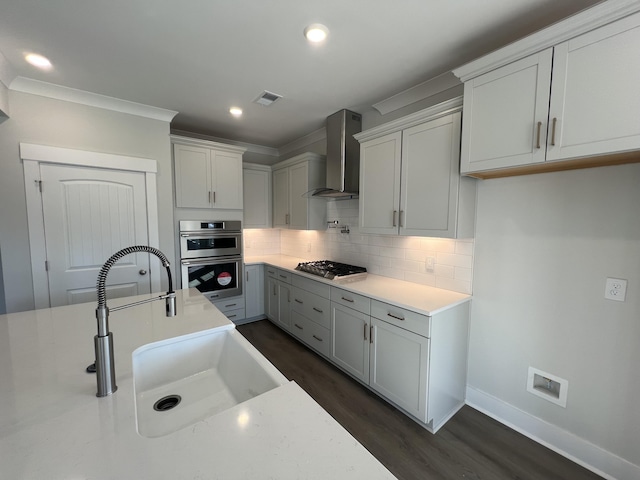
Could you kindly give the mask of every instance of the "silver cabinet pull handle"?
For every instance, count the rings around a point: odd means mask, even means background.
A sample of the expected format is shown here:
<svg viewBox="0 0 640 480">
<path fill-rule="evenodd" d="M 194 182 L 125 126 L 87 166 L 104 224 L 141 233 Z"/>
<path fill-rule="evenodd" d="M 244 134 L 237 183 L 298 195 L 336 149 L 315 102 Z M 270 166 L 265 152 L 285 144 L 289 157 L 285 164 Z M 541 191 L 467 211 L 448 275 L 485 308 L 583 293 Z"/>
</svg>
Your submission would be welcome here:
<svg viewBox="0 0 640 480">
<path fill-rule="evenodd" d="M 211 200 L 211 191 L 209 191 L 208 194 L 208 203 L 212 203 Z"/>
<path fill-rule="evenodd" d="M 285 275 L 279 275 L 280 278 L 287 279 L 287 276 Z"/>
<path fill-rule="evenodd" d="M 402 317 L 397 316 L 390 313 L 387 313 L 388 316 L 395 319 L 403 321 L 406 320 Z"/>
<path fill-rule="evenodd" d="M 246 280 L 248 283 L 249 279 L 249 272 L 247 269 L 246 274 Z"/>
<path fill-rule="evenodd" d="M 395 227 L 397 226 L 396 223 L 396 218 L 397 212 L 395 209 L 393 212 L 393 217 L 392 222 L 393 220 L 393 225 L 391 226 Z"/>
<path fill-rule="evenodd" d="M 302 327 L 296 323 L 294 323 L 294 326 L 301 330 L 303 330 L 303 327 Z"/>
<path fill-rule="evenodd" d="M 323 310 L 319 309 L 315 307 L 313 307 L 313 310 L 319 313 L 323 313 Z"/>
<path fill-rule="evenodd" d="M 288 226 L 289 222 L 289 214 L 286 214 L 285 217 L 285 224 L 287 224 Z"/>
<path fill-rule="evenodd" d="M 369 336 L 371 345 L 373 342 L 373 327 L 374 329 L 373 325 L 371 325 L 369 331 L 370 329 L 370 334 Z"/>
<path fill-rule="evenodd" d="M 236 314 L 233 314 L 226 317 L 230 319 L 233 318 L 237 316 Z"/>
<path fill-rule="evenodd" d="M 354 303 L 354 300 L 352 299 L 346 298 L 343 296 L 342 295 L 341 299 L 348 302 L 353 303 Z"/>
<path fill-rule="evenodd" d="M 304 302 L 296 298 L 295 297 L 294 301 L 300 304 L 303 304 Z"/>
<path fill-rule="evenodd" d="M 367 339 L 367 325 L 365 322 L 363 325 L 364 328 L 363 329 L 364 340 L 366 341 Z"/>
<path fill-rule="evenodd" d="M 555 116 L 552 121 L 552 126 L 551 145 L 554 146 L 555 146 L 555 135 L 556 129 L 557 119 Z"/>
<path fill-rule="evenodd" d="M 541 130 L 542 122 L 537 122 L 537 133 L 536 148 L 539 149 L 541 148 L 540 142 Z"/>
<path fill-rule="evenodd" d="M 404 211 L 402 210 L 400 210 L 399 217 L 399 226 L 402 227 L 404 226 Z"/>
<path fill-rule="evenodd" d="M 215 205 L 216 201 L 216 193 L 217 192 L 213 191 L 213 202 Z"/>
<path fill-rule="evenodd" d="M 226 308 L 234 306 L 238 305 L 236 304 L 238 303 L 235 303 L 231 304 L 226 304 L 225 307 Z"/>
<path fill-rule="evenodd" d="M 313 335 L 313 338 L 321 342 L 324 340 L 320 338 L 315 335 Z"/>
</svg>

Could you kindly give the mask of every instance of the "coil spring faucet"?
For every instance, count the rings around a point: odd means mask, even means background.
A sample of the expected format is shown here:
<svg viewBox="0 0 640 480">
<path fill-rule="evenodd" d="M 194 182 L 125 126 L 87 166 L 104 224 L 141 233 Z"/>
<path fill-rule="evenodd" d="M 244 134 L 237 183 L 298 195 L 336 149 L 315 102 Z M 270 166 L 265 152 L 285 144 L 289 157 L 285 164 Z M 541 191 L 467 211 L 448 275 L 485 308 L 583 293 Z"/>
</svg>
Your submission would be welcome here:
<svg viewBox="0 0 640 480">
<path fill-rule="evenodd" d="M 161 299 L 166 299 L 166 317 L 172 317 L 176 315 L 176 299 L 172 284 L 172 278 L 167 257 L 158 249 L 147 246 L 132 246 L 123 249 L 112 255 L 103 265 L 98 275 L 97 282 L 97 292 L 98 304 L 96 310 L 97 327 L 98 333 L 94 338 L 95 354 L 95 369 L 97 376 L 97 397 L 103 397 L 114 393 L 117 389 L 115 378 L 113 342 L 113 334 L 109 330 L 108 318 L 110 313 L 106 303 L 106 277 L 112 266 L 121 258 L 132 253 L 144 252 L 153 254 L 159 258 L 166 269 L 168 278 L 168 292 L 164 295 L 116 307 L 110 310 L 115 311 Z"/>
</svg>

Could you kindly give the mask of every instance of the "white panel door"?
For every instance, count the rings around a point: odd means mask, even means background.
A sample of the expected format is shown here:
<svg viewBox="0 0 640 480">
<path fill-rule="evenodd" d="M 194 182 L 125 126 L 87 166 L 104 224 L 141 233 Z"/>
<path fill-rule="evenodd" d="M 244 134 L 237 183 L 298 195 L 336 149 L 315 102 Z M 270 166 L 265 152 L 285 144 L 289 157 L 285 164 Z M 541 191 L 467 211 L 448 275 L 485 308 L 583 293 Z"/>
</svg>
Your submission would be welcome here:
<svg viewBox="0 0 640 480">
<path fill-rule="evenodd" d="M 398 234 L 398 215 L 400 192 L 401 146 L 402 132 L 396 132 L 362 143 L 361 148 L 360 181 L 360 229 L 361 233 L 386 234 Z"/>
<path fill-rule="evenodd" d="M 550 136 L 547 149 L 547 160 L 558 160 L 640 149 L 640 50 L 640 14 L 636 14 L 568 41 L 555 47 L 550 110 Z"/>
<path fill-rule="evenodd" d="M 148 243 L 145 175 L 141 173 L 48 164 L 41 164 L 42 195 L 50 301 L 52 307 L 96 300 L 96 285 L 97 275 L 104 262 L 113 254 L 125 247 L 135 245 L 144 245 Z M 107 279 L 107 298 L 150 293 L 149 254 L 139 253 L 124 257 L 112 267 Z"/>
<path fill-rule="evenodd" d="M 407 129 L 403 133 L 402 162 L 400 234 L 405 235 L 454 237 L 459 179 L 458 171 L 460 132 L 460 112 Z"/>
<path fill-rule="evenodd" d="M 289 228 L 304 230 L 308 229 L 308 200 L 302 196 L 309 191 L 308 185 L 309 173 L 309 166 L 308 161 L 289 167 L 289 192 L 290 214 L 290 221 Z"/>
<path fill-rule="evenodd" d="M 543 51 L 507 65 L 473 79 L 465 83 L 464 88 L 461 169 L 463 173 L 544 162 L 551 77 L 552 48 Z"/>
<path fill-rule="evenodd" d="M 349 373 L 365 383 L 369 383 L 369 316 L 349 308 L 340 305 L 334 302 L 331 307 L 331 333 L 332 339 L 331 344 L 330 359 Z"/>
<path fill-rule="evenodd" d="M 427 391 L 429 347 L 429 339 L 418 335 L 375 318 L 371 316 L 371 324 L 373 328 L 372 341 L 370 348 L 370 386 L 386 398 L 424 422 L 427 422 Z"/>
<path fill-rule="evenodd" d="M 289 168 L 283 168 L 273 171 L 273 224 L 274 228 L 289 228 Z"/>
</svg>

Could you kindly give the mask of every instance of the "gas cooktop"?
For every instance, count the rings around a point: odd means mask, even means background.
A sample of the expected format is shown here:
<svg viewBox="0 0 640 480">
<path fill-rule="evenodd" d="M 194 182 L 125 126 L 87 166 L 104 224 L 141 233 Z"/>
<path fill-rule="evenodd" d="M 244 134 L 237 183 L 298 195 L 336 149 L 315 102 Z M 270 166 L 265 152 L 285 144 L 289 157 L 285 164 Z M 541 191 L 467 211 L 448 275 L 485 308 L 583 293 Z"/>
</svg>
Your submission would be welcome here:
<svg viewBox="0 0 640 480">
<path fill-rule="evenodd" d="M 304 272 L 320 276 L 326 279 L 333 280 L 353 280 L 361 278 L 367 275 L 367 271 L 366 268 L 327 260 L 322 260 L 318 261 L 314 261 L 299 263 L 295 269 Z"/>
</svg>

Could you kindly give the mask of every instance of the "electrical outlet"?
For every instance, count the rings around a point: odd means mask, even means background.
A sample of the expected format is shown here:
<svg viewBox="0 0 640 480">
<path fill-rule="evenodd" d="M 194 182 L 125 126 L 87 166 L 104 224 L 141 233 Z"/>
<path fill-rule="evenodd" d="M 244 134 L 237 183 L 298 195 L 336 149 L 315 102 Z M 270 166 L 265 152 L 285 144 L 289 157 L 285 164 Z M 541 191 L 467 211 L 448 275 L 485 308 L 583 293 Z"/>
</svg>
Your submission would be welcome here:
<svg viewBox="0 0 640 480">
<path fill-rule="evenodd" d="M 426 271 L 429 272 L 434 272 L 435 266 L 435 257 L 429 256 L 427 257 L 426 258 L 426 263 L 425 261 Z"/>
<path fill-rule="evenodd" d="M 623 279 L 611 278 L 606 278 L 605 299 L 607 299 L 624 302 L 625 301 L 627 284 L 627 280 Z"/>
</svg>

